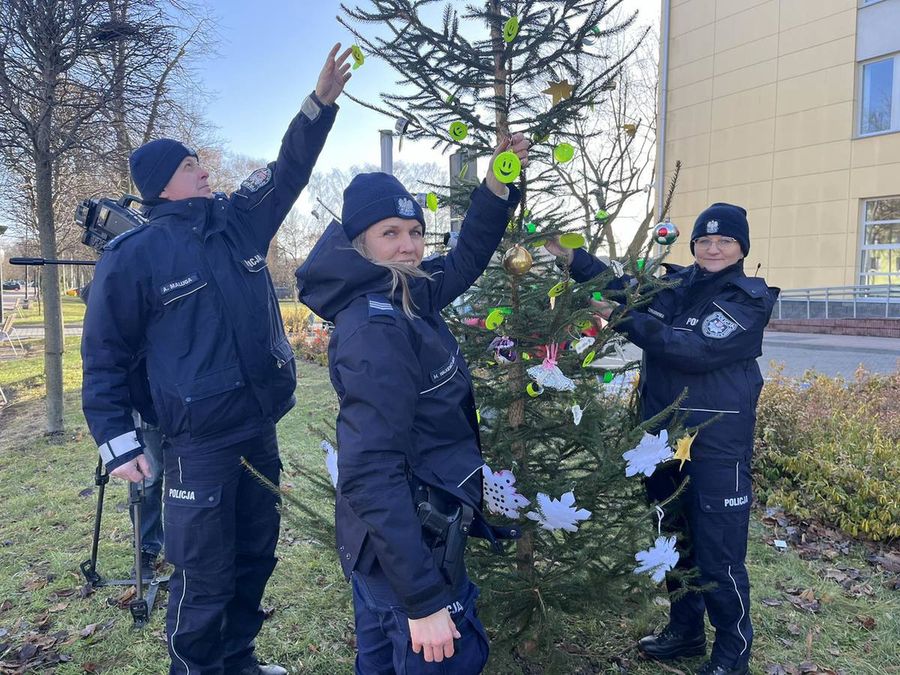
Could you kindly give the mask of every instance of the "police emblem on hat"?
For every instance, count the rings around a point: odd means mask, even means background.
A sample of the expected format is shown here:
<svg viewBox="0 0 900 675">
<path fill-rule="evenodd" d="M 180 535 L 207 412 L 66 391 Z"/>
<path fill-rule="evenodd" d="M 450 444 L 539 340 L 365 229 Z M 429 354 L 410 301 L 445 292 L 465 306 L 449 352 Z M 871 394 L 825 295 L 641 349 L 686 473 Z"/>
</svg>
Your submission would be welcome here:
<svg viewBox="0 0 900 675">
<path fill-rule="evenodd" d="M 716 234 L 719 230 L 719 224 L 717 220 L 709 220 L 706 225 L 706 230 L 707 234 Z"/>
<path fill-rule="evenodd" d="M 263 167 L 254 171 L 242 182 L 241 186 L 250 192 L 255 192 L 270 182 L 272 178 L 272 173 L 271 169 L 267 167 Z"/>
<path fill-rule="evenodd" d="M 414 218 L 416 214 L 414 204 L 411 199 L 404 197 L 399 197 L 397 200 L 397 212 L 400 217 L 410 218 Z"/>
<path fill-rule="evenodd" d="M 721 339 L 728 337 L 738 328 L 738 324 L 720 311 L 716 311 L 704 318 L 702 324 L 702 332 L 704 336 L 712 338 Z"/>
</svg>

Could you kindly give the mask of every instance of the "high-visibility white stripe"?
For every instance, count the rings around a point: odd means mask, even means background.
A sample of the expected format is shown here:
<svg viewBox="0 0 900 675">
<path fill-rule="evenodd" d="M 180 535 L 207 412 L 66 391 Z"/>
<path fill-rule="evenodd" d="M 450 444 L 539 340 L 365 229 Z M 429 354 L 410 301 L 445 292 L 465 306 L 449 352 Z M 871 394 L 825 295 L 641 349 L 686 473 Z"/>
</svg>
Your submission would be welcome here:
<svg viewBox="0 0 900 675">
<path fill-rule="evenodd" d="M 451 380 L 455 375 L 458 371 L 458 365 L 454 370 L 450 377 L 449 377 L 443 382 L 433 387 L 420 392 L 419 391 L 420 396 L 422 394 L 428 393 L 442 386 Z"/>
<path fill-rule="evenodd" d="M 177 459 L 179 471 L 179 482 L 183 484 L 183 477 L 182 466 L 181 457 L 178 457 Z"/>
<path fill-rule="evenodd" d="M 123 434 L 104 443 L 98 447 L 103 462 L 106 464 L 116 458 L 141 447 L 137 437 L 136 430 L 132 430 Z"/>
<path fill-rule="evenodd" d="M 186 662 L 177 651 L 175 647 L 175 637 L 179 631 L 181 612 L 186 593 L 186 574 L 185 570 L 182 570 L 182 580 L 183 586 L 181 598 L 179 600 L 177 612 L 175 629 L 169 639 L 172 652 L 182 664 L 186 671 L 186 675 L 190 675 L 190 668 Z"/>
<path fill-rule="evenodd" d="M 461 488 L 472 476 L 483 468 L 486 464 L 482 464 L 474 469 L 465 479 L 458 484 L 457 488 Z"/>
<path fill-rule="evenodd" d="M 691 328 L 674 327 L 674 330 L 682 331 L 693 332 Z"/>
<path fill-rule="evenodd" d="M 693 408 L 679 407 L 678 410 L 696 412 L 706 412 L 717 413 L 734 414 L 738 414 L 741 412 L 738 410 L 727 410 L 709 409 Z"/>
<path fill-rule="evenodd" d="M 740 627 L 741 622 L 746 615 L 746 611 L 740 594 L 738 590 L 736 582 L 731 572 L 731 567 L 729 564 L 728 569 L 728 574 L 732 581 L 741 609 L 741 615 L 738 620 L 737 625 L 737 631 L 744 643 L 744 647 L 739 655 L 743 655 L 749 647 L 746 637 L 743 634 Z"/>
<path fill-rule="evenodd" d="M 736 469 L 735 478 L 736 479 L 735 486 L 735 492 L 739 492 L 739 462 L 736 462 L 735 471 Z"/>
<path fill-rule="evenodd" d="M 719 305 L 715 302 L 713 302 L 714 306 L 715 306 L 733 321 L 746 332 L 746 328 L 741 325 L 738 321 Z"/>
<path fill-rule="evenodd" d="M 392 310 L 393 306 L 389 304 L 382 303 L 378 303 L 370 300 L 369 305 L 370 307 L 378 309 Z"/>
<path fill-rule="evenodd" d="M 169 299 L 163 302 L 163 305 L 167 305 L 176 300 L 187 296 L 201 289 L 206 286 L 207 286 L 207 282 L 204 282 L 203 284 L 187 292 Z"/>
</svg>

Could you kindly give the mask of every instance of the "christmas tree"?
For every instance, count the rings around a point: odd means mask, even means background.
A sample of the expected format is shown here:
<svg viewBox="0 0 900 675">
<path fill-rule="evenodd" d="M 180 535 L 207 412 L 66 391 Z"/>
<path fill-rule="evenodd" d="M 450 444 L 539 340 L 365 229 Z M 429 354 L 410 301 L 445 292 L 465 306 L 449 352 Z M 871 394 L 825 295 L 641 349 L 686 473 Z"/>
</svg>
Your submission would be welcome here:
<svg viewBox="0 0 900 675">
<path fill-rule="evenodd" d="M 583 203 L 571 192 L 577 181 L 563 180 L 561 168 L 592 147 L 584 122 L 606 103 L 632 49 L 615 58 L 603 53 L 604 42 L 622 34 L 636 17 L 614 20 L 609 11 L 619 4 L 591 1 L 490 0 L 482 7 L 446 5 L 441 15 L 430 1 L 374 0 L 367 6 L 343 7 L 341 22 L 355 34 L 357 63 L 376 55 L 400 74 L 396 89 L 382 94 L 379 102 L 352 100 L 401 121 L 398 125 L 408 139 L 426 139 L 443 152 L 464 151 L 469 158 L 489 156 L 498 139 L 520 131 L 533 138 L 530 167 L 516 178 L 523 195 L 494 263 L 448 316 L 475 378 L 485 462 L 485 505 L 503 525 L 521 524 L 522 535 L 507 556 L 494 555 L 483 546 L 469 545 L 472 575 L 482 588 L 482 612 L 495 639 L 513 638 L 529 652 L 544 647 L 553 639 L 552 617 L 614 609 L 648 582 L 635 574 L 637 552 L 648 543 L 648 522 L 657 523 L 637 478 L 626 476 L 625 451 L 635 451 L 628 473 L 638 472 L 638 460 L 649 461 L 645 472 L 673 455 L 663 436 L 648 436 L 636 413 L 632 382 L 636 366 L 609 325 L 595 326 L 590 308 L 590 298 L 612 298 L 630 308 L 648 301 L 661 287 L 654 275 L 661 260 L 648 257 L 653 239 L 613 263 L 608 271 L 586 284 L 574 285 L 566 269 L 541 247 L 548 238 L 560 236 L 563 244 L 575 249 L 592 237 L 593 250 L 611 235 L 601 207 L 585 224 Z M 440 208 L 465 208 L 474 178 L 466 164 L 437 195 Z M 664 542 L 637 560 L 657 576 L 672 561 Z"/>
</svg>

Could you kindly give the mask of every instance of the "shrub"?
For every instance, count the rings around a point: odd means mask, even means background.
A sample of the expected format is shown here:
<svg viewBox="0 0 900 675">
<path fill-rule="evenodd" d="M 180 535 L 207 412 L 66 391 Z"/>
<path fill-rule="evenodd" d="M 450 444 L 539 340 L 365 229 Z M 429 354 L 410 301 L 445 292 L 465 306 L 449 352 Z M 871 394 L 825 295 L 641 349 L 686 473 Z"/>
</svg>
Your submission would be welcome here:
<svg viewBox="0 0 900 675">
<path fill-rule="evenodd" d="M 852 383 L 809 372 L 798 381 L 787 379 L 779 373 L 764 388 L 758 407 L 756 476 L 760 501 L 770 505 L 777 504 L 801 518 L 818 518 L 835 525 L 853 535 L 878 540 L 900 538 L 900 401 L 900 370 L 890 375 L 876 375 L 860 370 Z"/>
<path fill-rule="evenodd" d="M 291 335 L 290 340 L 293 350 L 298 358 L 323 366 L 328 366 L 328 357 L 327 352 L 330 335 L 328 328 L 317 326 L 312 328 L 308 328 L 304 331 Z"/>
<path fill-rule="evenodd" d="M 281 305 L 281 312 L 285 331 L 289 336 L 309 330 L 310 320 L 313 315 L 310 309 L 304 305 L 298 303 L 294 303 L 290 305 Z"/>
</svg>

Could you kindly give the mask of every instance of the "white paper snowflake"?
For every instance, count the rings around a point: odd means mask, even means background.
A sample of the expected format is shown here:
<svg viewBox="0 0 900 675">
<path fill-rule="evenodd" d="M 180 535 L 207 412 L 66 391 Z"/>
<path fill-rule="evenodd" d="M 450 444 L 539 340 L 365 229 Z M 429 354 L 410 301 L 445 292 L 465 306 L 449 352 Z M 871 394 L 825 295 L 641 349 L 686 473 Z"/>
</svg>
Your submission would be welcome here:
<svg viewBox="0 0 900 675">
<path fill-rule="evenodd" d="M 569 491 L 556 500 L 543 493 L 538 493 L 537 498 L 539 512 L 531 511 L 525 514 L 527 518 L 536 521 L 543 528 L 551 531 L 561 529 L 571 532 L 578 531 L 577 522 L 589 519 L 592 513 L 584 509 L 577 509 L 573 506 L 575 502 L 574 492 Z"/>
<path fill-rule="evenodd" d="M 571 408 L 571 411 L 573 415 L 573 421 L 576 426 L 578 426 L 582 420 L 583 412 L 579 404 L 575 403 Z"/>
<path fill-rule="evenodd" d="M 573 344 L 574 350 L 580 355 L 586 351 L 589 347 L 593 345 L 596 341 L 594 337 L 586 336 L 581 338 Z"/>
<path fill-rule="evenodd" d="M 662 462 L 673 458 L 674 454 L 668 443 L 668 435 L 666 430 L 661 430 L 659 435 L 653 435 L 646 432 L 638 445 L 631 450 L 624 453 L 622 458 L 627 461 L 626 476 L 629 477 L 641 473 L 648 477 L 653 474 L 657 465 Z"/>
<path fill-rule="evenodd" d="M 675 549 L 676 537 L 667 537 L 661 536 L 656 539 L 654 546 L 647 550 L 639 552 L 634 556 L 639 565 L 634 571 L 635 575 L 650 572 L 654 582 L 658 583 L 664 580 L 667 571 L 674 569 L 679 559 L 679 554 Z"/>
<path fill-rule="evenodd" d="M 520 518 L 520 509 L 530 504 L 529 500 L 517 492 L 515 487 L 516 479 L 513 473 L 507 469 L 495 473 L 486 464 L 482 466 L 483 480 L 483 492 L 484 500 L 490 513 L 503 515 L 511 519 Z"/>
<path fill-rule="evenodd" d="M 330 442 L 323 440 L 319 446 L 325 451 L 325 461 L 326 467 L 330 475 L 332 483 L 335 488 L 337 487 L 338 477 L 337 452 Z"/>
</svg>

